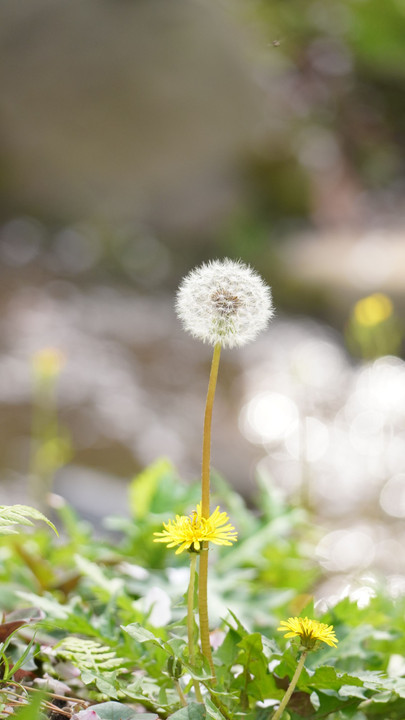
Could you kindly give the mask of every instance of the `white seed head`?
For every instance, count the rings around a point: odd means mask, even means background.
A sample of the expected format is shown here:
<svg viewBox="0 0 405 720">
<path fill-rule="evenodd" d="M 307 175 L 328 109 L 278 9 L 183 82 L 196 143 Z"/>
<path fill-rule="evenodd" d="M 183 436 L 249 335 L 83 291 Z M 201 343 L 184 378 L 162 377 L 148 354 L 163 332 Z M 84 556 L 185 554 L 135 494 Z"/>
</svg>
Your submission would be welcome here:
<svg viewBox="0 0 405 720">
<path fill-rule="evenodd" d="M 260 331 L 264 329 L 274 312 L 272 304 L 271 291 L 258 274 L 242 262 L 225 259 L 210 262 L 194 269 L 183 279 L 178 291 L 176 303 L 176 311 L 186 330 L 196 337 L 213 345 L 220 344 L 224 347 L 239 347 L 254 339 Z"/>
</svg>

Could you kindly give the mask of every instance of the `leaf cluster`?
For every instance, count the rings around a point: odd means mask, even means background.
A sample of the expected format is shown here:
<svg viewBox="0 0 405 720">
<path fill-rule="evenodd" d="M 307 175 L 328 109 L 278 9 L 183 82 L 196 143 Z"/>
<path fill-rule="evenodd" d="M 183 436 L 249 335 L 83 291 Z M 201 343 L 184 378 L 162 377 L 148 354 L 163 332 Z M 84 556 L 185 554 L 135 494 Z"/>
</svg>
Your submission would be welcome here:
<svg viewBox="0 0 405 720">
<path fill-rule="evenodd" d="M 372 596 L 366 608 L 345 597 L 320 615 L 314 611 L 312 598 L 322 573 L 313 556 L 319 532 L 300 509 L 287 506 L 267 481 L 259 481 L 257 507 L 252 509 L 218 477 L 213 477 L 214 502 L 226 508 L 239 532 L 239 541 L 232 548 L 213 548 L 209 593 L 217 683 L 212 685 L 208 664 L 198 651 L 193 667 L 189 662 L 184 598 L 188 582 L 188 554 L 177 556 L 153 541 L 153 534 L 170 515 L 189 512 L 198 499 L 198 486 L 185 486 L 167 461 L 159 461 L 135 478 L 130 487 L 130 518 L 110 518 L 105 536 L 95 539 L 92 529 L 64 504 L 59 509 L 60 540 L 40 528 L 28 536 L 5 536 L 0 540 L 3 623 L 0 627 L 3 703 L 0 707 L 0 718 L 6 718 L 11 682 L 21 683 L 25 687 L 45 687 L 55 694 L 63 682 L 63 694 L 82 702 L 82 706 L 68 700 L 68 712 L 76 720 L 90 719 L 137 718 L 141 708 L 145 720 L 149 720 L 147 713 L 177 720 L 269 720 L 293 676 L 297 663 L 298 643 L 286 641 L 277 630 L 280 620 L 296 614 L 309 615 L 334 626 L 339 642 L 337 648 L 325 647 L 310 653 L 285 715 L 285 720 L 313 719 L 400 720 L 405 716 L 405 664 L 403 659 L 405 628 L 405 601 L 403 597 L 392 598 L 375 582 Z M 193 680 L 200 682 L 205 706 L 193 702 Z M 179 686 L 190 702 L 182 708 Z"/>
</svg>

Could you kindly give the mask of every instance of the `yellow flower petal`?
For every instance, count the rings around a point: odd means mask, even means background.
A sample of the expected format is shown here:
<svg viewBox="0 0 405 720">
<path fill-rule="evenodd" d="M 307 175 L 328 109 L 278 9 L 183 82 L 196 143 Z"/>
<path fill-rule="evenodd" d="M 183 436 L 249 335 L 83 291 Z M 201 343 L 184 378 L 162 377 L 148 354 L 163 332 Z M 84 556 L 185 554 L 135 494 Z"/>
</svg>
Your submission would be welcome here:
<svg viewBox="0 0 405 720">
<path fill-rule="evenodd" d="M 209 518 L 203 518 L 201 512 L 201 505 L 198 504 L 195 511 L 189 516 L 181 516 L 177 515 L 174 521 L 170 519 L 167 523 L 163 523 L 164 532 L 155 532 L 154 542 L 166 542 L 168 548 L 174 547 L 180 545 L 175 554 L 179 554 L 186 549 L 200 552 L 202 543 L 207 542 L 212 542 L 219 545 L 230 545 L 237 540 L 237 532 L 230 522 L 226 512 L 221 512 L 218 506 Z"/>
<path fill-rule="evenodd" d="M 285 633 L 284 637 L 288 638 L 298 636 L 301 640 L 301 644 L 308 649 L 314 649 L 317 642 L 323 642 L 330 646 L 335 647 L 338 641 L 335 634 L 333 627 L 308 618 L 293 617 L 295 618 L 290 618 L 286 621 L 281 621 L 278 630 Z"/>
</svg>

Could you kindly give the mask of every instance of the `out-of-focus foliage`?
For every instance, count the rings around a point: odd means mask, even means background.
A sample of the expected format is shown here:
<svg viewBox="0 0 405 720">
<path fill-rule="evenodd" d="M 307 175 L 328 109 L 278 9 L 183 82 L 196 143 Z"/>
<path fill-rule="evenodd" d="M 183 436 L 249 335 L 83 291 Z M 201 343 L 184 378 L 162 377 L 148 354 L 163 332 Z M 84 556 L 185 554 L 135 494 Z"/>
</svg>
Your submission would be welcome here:
<svg viewBox="0 0 405 720">
<path fill-rule="evenodd" d="M 314 270 L 312 282 L 302 277 L 299 257 L 290 254 L 287 261 L 281 261 L 280 246 L 285 240 L 298 235 L 306 246 L 301 234 L 315 229 L 320 245 L 327 245 L 336 230 L 337 236 L 329 253 L 329 264 L 334 265 L 334 257 L 345 257 L 367 229 L 379 228 L 382 237 L 389 227 L 399 229 L 397 242 L 402 235 L 402 202 L 405 171 L 405 143 L 403 129 L 405 122 L 405 15 L 401 3 L 389 0 L 383 5 L 376 0 L 340 0 L 325 4 L 317 0 L 258 0 L 247 4 L 246 17 L 255 24 L 262 39 L 259 75 L 262 89 L 268 100 L 267 141 L 260 143 L 245 161 L 245 199 L 223 227 L 218 242 L 224 253 L 248 258 L 270 277 L 280 307 L 286 311 L 303 312 L 325 318 L 343 328 L 340 304 L 322 274 L 322 259 L 314 254 Z M 343 262 L 336 271 L 336 288 L 354 290 L 345 276 L 348 269 Z M 382 289 L 378 279 L 373 287 L 372 270 L 376 263 L 370 258 L 369 293 Z M 350 349 L 360 353 L 351 342 Z M 392 291 L 388 282 L 384 290 Z"/>
<path fill-rule="evenodd" d="M 0 577 L 3 609 L 9 611 L 2 626 L 2 656 L 7 668 L 18 667 L 17 681 L 28 687 L 46 688 L 49 708 L 57 695 L 65 697 L 64 713 L 85 720 L 87 703 L 94 702 L 89 719 L 138 718 L 130 704 L 137 703 L 164 719 L 176 712 L 200 719 L 201 706 L 191 704 L 181 711 L 175 683 L 178 673 L 185 692 L 189 686 L 186 672 L 208 687 L 209 669 L 201 655 L 193 668 L 187 660 L 184 596 L 188 580 L 188 554 L 178 556 L 153 541 L 153 533 L 169 516 L 189 511 L 195 503 L 199 488 L 183 484 L 172 466 L 162 459 L 133 480 L 130 489 L 132 519 L 112 518 L 106 524 L 117 533 L 113 540 L 94 538 L 92 528 L 77 518 L 66 504 L 60 503 L 58 514 L 62 540 L 56 541 L 43 530 L 20 539 L 18 549 L 6 538 L 1 540 L 0 550 L 3 561 Z M 288 643 L 277 632 L 279 621 L 295 614 L 314 616 L 313 597 L 322 575 L 314 557 L 314 544 L 320 532 L 302 510 L 285 505 L 270 484 L 260 480 L 256 509 L 249 510 L 241 499 L 220 477 L 215 477 L 213 502 L 227 508 L 241 538 L 232 548 L 212 549 L 212 571 L 209 593 L 212 610 L 214 653 L 218 682 L 207 701 L 206 716 L 218 720 L 235 716 L 260 720 L 265 709 L 279 702 L 296 668 L 296 642 Z M 325 609 L 319 619 L 334 626 L 339 642 L 337 648 L 326 647 L 310 655 L 287 712 L 291 720 L 307 718 L 401 720 L 405 701 L 405 668 L 403 664 L 404 598 L 389 596 L 382 588 L 364 605 L 344 597 Z M 1 717 L 7 717 L 7 702 L 26 702 L 3 670 Z M 177 658 L 179 672 L 173 676 L 173 657 Z M 140 491 L 149 483 L 151 490 L 145 495 Z"/>
<path fill-rule="evenodd" d="M 405 66 L 405 16 L 402 6 L 394 0 L 387 0 L 382 7 L 378 0 L 342 0 L 326 5 L 316 0 L 294 0 L 290 2 L 258 0 L 256 7 L 268 41 L 268 52 L 273 53 L 271 93 L 278 84 L 280 106 L 274 108 L 274 114 L 284 121 L 279 133 L 280 142 L 269 145 L 269 183 L 272 175 L 275 187 L 280 174 L 278 170 L 281 163 L 281 184 L 289 204 L 288 195 L 295 187 L 294 172 L 283 182 L 284 171 L 292 162 L 303 171 L 312 189 L 312 203 L 317 202 L 315 190 L 320 193 L 319 183 L 323 180 L 328 190 L 339 172 L 353 191 L 353 202 L 356 203 L 356 190 L 383 190 L 395 194 L 395 183 L 402 182 L 405 164 L 405 144 L 402 130 L 405 116 L 403 97 Z M 321 201 L 332 203 L 338 213 L 341 202 L 341 193 L 337 192 L 328 197 L 323 193 Z M 274 213 L 287 214 L 280 190 L 276 201 L 270 205 Z M 338 216 L 333 216 L 333 207 L 318 208 L 325 216 L 338 221 Z M 347 214 L 339 219 L 344 222 L 351 219 Z"/>
<path fill-rule="evenodd" d="M 354 354 L 367 360 L 377 358 L 386 355 L 395 355 L 400 353 L 401 345 L 403 338 L 403 329 L 399 319 L 394 310 L 393 304 L 389 297 L 381 293 L 376 293 L 370 296 L 360 299 L 354 306 L 346 328 L 345 336 L 348 348 Z"/>
</svg>

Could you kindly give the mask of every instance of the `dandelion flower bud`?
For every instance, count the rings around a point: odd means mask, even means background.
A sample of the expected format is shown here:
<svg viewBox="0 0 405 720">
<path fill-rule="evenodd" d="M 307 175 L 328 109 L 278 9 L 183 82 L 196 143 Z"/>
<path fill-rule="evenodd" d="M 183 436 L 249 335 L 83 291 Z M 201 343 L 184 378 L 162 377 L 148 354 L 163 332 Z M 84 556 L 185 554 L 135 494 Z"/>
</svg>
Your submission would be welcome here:
<svg viewBox="0 0 405 720">
<path fill-rule="evenodd" d="M 177 314 L 184 326 L 193 336 L 213 345 L 219 344 L 224 347 L 240 347 L 252 340 L 263 330 L 274 313 L 270 289 L 256 272 L 241 262 L 226 259 L 210 262 L 192 270 L 184 279 L 178 290 L 176 305 Z"/>
</svg>

